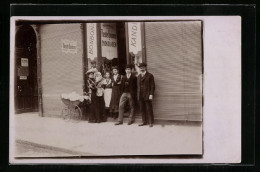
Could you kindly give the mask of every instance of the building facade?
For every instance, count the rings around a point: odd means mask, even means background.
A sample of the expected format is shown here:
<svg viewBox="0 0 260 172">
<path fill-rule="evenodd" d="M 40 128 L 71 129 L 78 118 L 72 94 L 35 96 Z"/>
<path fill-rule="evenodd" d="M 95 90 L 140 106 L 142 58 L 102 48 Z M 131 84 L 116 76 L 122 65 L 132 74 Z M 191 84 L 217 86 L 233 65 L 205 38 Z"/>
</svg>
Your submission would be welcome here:
<svg viewBox="0 0 260 172">
<path fill-rule="evenodd" d="M 202 87 L 203 61 L 203 39 L 202 35 L 203 28 L 202 21 L 198 20 L 189 20 L 185 21 L 170 21 L 164 22 L 160 21 L 148 22 L 122 22 L 84 23 L 18 23 L 16 27 L 16 46 L 15 50 L 16 66 L 15 95 L 16 113 L 27 111 L 39 111 L 40 116 L 59 116 L 61 111 L 62 105 L 60 98 L 61 93 L 68 93 L 75 91 L 80 94 L 83 94 L 85 86 L 85 72 L 90 68 L 91 62 L 95 62 L 99 71 L 110 70 L 112 66 L 118 65 L 121 74 L 124 74 L 124 68 L 126 64 L 134 64 L 136 72 L 139 73 L 138 64 L 142 62 L 146 62 L 148 71 L 154 75 L 155 79 L 156 88 L 153 105 L 155 119 L 201 121 L 202 119 L 202 105 L 203 91 Z"/>
</svg>

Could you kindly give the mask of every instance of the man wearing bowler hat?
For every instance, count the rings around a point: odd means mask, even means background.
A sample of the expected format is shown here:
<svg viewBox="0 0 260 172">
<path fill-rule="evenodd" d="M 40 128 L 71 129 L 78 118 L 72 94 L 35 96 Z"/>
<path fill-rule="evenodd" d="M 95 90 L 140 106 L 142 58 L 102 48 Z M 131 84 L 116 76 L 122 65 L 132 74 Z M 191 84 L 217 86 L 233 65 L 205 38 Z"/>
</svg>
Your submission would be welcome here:
<svg viewBox="0 0 260 172">
<path fill-rule="evenodd" d="M 120 98 L 119 105 L 119 113 L 118 122 L 114 124 L 116 125 L 120 125 L 123 124 L 123 118 L 125 106 L 128 100 L 130 107 L 130 113 L 128 123 L 128 125 L 131 125 L 134 121 L 134 107 L 135 103 L 134 102 L 136 95 L 137 79 L 135 75 L 133 74 L 132 73 L 132 65 L 130 64 L 128 64 L 125 69 L 126 73 L 125 77 L 124 75 L 121 82 L 121 89 L 120 89 L 122 94 Z"/>
<path fill-rule="evenodd" d="M 139 102 L 140 106 L 140 110 L 142 115 L 142 124 L 138 125 L 141 126 L 143 126 L 149 124 L 150 127 L 154 126 L 153 125 L 154 120 L 152 102 L 154 94 L 155 88 L 154 76 L 146 70 L 147 64 L 145 63 L 141 63 L 139 64 L 140 72 L 142 72 L 138 75 L 137 82 L 137 98 Z"/>
</svg>

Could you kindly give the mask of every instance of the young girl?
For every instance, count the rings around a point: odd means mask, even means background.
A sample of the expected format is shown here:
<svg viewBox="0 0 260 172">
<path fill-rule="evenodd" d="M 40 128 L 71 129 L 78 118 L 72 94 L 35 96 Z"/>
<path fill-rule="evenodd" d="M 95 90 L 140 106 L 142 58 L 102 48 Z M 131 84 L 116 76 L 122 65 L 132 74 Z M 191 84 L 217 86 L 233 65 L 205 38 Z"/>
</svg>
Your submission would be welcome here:
<svg viewBox="0 0 260 172">
<path fill-rule="evenodd" d="M 105 74 L 105 78 L 103 82 L 104 93 L 105 109 L 105 118 L 109 117 L 110 115 L 109 116 L 110 105 L 112 93 L 112 82 L 110 76 L 110 72 L 106 71 Z"/>
<path fill-rule="evenodd" d="M 119 107 L 120 93 L 121 76 L 121 75 L 118 74 L 118 67 L 112 67 L 113 75 L 111 79 L 112 81 L 112 93 L 110 105 L 110 111 L 112 114 L 114 118 L 114 119 L 118 118 Z"/>
</svg>

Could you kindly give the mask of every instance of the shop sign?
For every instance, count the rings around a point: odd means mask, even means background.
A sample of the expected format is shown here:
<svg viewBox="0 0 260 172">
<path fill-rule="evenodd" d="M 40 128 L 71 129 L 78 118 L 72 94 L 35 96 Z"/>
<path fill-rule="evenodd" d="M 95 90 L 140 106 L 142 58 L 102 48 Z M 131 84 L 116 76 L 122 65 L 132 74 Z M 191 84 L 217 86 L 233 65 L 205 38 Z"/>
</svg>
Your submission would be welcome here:
<svg viewBox="0 0 260 172">
<path fill-rule="evenodd" d="M 128 33 L 129 41 L 128 39 L 129 43 L 129 50 L 130 54 L 132 52 L 133 54 L 137 54 L 137 53 L 142 51 L 141 33 L 141 23 L 139 22 L 129 22 L 128 25 Z"/>
<path fill-rule="evenodd" d="M 70 40 L 64 39 L 61 40 L 62 48 L 62 52 L 64 53 L 68 53 L 77 54 L 77 41 Z"/>
<path fill-rule="evenodd" d="M 20 76 L 20 80 L 27 80 L 27 76 Z"/>
<path fill-rule="evenodd" d="M 26 67 L 28 67 L 28 58 L 21 58 L 21 66 Z"/>
<path fill-rule="evenodd" d="M 87 54 L 88 58 L 91 58 L 89 59 L 94 60 L 97 55 L 97 30 L 96 25 L 98 24 L 94 23 L 87 23 Z"/>
<path fill-rule="evenodd" d="M 118 57 L 117 52 L 117 39 L 116 28 L 116 24 L 114 23 L 102 23 L 101 26 L 101 47 L 102 57 L 106 57 L 107 59 L 111 60 Z"/>
<path fill-rule="evenodd" d="M 135 64 L 135 68 L 138 73 L 140 73 L 140 70 L 138 66 L 142 61 L 142 49 L 141 32 L 141 23 L 139 22 L 128 22 L 128 35 L 129 53 L 132 55 L 131 60 L 133 60 L 133 62 L 130 62 Z"/>
</svg>

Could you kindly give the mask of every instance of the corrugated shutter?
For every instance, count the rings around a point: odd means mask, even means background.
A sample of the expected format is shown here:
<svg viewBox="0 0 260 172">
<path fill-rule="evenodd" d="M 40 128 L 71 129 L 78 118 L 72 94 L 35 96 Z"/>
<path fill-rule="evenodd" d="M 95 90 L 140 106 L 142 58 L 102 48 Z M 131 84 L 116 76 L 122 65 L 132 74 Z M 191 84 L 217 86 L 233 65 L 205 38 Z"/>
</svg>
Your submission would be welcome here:
<svg viewBox="0 0 260 172">
<path fill-rule="evenodd" d="M 41 25 L 40 32 L 41 37 L 42 77 L 42 89 L 43 111 L 43 115 L 60 115 L 62 103 L 59 96 L 63 93 L 69 93 L 75 91 L 80 94 L 84 93 L 83 92 L 83 62 L 82 39 L 82 35 L 80 27 L 80 24 L 49 24 L 45 25 Z M 67 40 L 77 42 L 77 53 L 65 52 L 62 51 L 62 40 Z"/>
<path fill-rule="evenodd" d="M 202 118 L 202 43 L 202 26 L 201 21 L 180 21 L 176 22 L 145 22 L 145 36 L 148 70 L 154 75 L 155 79 L 156 89 L 154 103 L 154 114 L 156 119 L 183 120 L 200 121 Z"/>
</svg>

